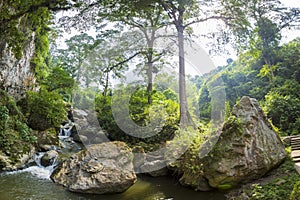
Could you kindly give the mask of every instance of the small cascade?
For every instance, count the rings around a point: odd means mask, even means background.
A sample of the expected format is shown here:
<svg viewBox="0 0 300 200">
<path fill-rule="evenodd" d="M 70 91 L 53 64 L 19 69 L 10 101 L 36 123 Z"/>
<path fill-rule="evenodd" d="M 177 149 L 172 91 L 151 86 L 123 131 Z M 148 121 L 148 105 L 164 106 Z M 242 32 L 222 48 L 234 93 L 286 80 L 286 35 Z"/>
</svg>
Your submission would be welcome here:
<svg viewBox="0 0 300 200">
<path fill-rule="evenodd" d="M 32 166 L 29 167 L 21 170 L 10 172 L 5 173 L 8 174 L 26 173 L 25 172 L 32 174 L 32 175 L 37 177 L 41 179 L 49 179 L 50 181 L 50 176 L 52 173 L 57 163 L 55 160 L 51 166 L 43 167 L 41 164 L 41 159 L 45 153 L 46 152 L 39 152 L 37 153 L 36 153 L 33 159 L 36 165 Z"/>
<path fill-rule="evenodd" d="M 70 119 L 66 124 L 62 125 L 61 125 L 59 133 L 59 138 L 62 139 L 69 138 L 71 136 L 71 132 L 74 125 L 74 124 Z"/>
</svg>

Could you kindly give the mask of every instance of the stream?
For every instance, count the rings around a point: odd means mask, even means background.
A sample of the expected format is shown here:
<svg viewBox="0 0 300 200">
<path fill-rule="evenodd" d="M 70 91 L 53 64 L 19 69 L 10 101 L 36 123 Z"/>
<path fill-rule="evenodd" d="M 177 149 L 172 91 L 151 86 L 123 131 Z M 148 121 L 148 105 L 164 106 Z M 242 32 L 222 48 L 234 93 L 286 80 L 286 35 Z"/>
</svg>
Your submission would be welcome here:
<svg viewBox="0 0 300 200">
<path fill-rule="evenodd" d="M 152 177 L 139 174 L 137 182 L 133 186 L 123 193 L 119 194 L 103 195 L 92 195 L 69 192 L 63 187 L 53 183 L 50 179 L 50 176 L 55 165 L 44 167 L 41 164 L 41 157 L 45 154 L 41 152 L 35 155 L 34 158 L 35 166 L 31 166 L 22 170 L 11 172 L 6 172 L 0 173 L 0 200 L 187 200 L 185 199 L 192 200 L 225 200 L 224 194 L 216 191 L 208 192 L 196 192 L 191 189 L 183 187 L 172 177 Z M 69 127 L 67 123 L 59 133 L 60 140 L 65 147 L 72 146 L 78 151 L 78 146 L 73 142 L 67 142 L 71 132 L 72 124 Z M 65 153 L 70 152 L 70 148 L 66 148 L 61 151 Z"/>
<path fill-rule="evenodd" d="M 196 192 L 190 189 L 182 187 L 173 177 L 157 177 L 156 178 L 145 176 L 139 176 L 138 181 L 130 188 L 125 192 L 120 194 L 106 195 L 90 195 L 70 192 L 61 186 L 54 184 L 49 178 L 49 169 L 36 166 L 19 171 L 0 174 L 0 200 L 187 200 L 221 200 L 225 199 L 223 194 L 215 191 L 209 192 Z"/>
</svg>

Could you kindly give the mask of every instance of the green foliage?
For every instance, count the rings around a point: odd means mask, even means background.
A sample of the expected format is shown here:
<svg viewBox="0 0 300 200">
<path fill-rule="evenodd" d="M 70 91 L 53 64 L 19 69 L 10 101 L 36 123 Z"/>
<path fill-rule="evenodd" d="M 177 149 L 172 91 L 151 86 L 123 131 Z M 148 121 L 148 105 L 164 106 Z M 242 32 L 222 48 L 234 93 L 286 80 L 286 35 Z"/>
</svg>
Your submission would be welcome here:
<svg viewBox="0 0 300 200">
<path fill-rule="evenodd" d="M 35 72 L 38 81 L 41 81 L 47 75 L 48 69 L 48 65 L 47 61 L 49 58 L 49 26 L 48 26 L 50 18 L 50 13 L 48 9 L 44 7 L 38 9 L 35 13 L 30 13 L 28 17 L 29 21 L 35 32 L 35 53 L 31 61 L 31 65 Z"/>
<path fill-rule="evenodd" d="M 72 102 L 74 106 L 75 107 L 79 109 L 88 109 L 92 110 L 95 109 L 95 105 L 96 91 L 98 91 L 93 88 L 89 88 L 85 89 L 80 89 L 76 90 L 73 94 Z"/>
<path fill-rule="evenodd" d="M 75 87 L 75 82 L 73 78 L 69 76 L 69 74 L 64 70 L 60 67 L 54 67 L 44 81 L 42 82 L 44 87 L 49 91 L 52 92 L 52 91 L 56 91 L 60 94 L 61 94 L 63 98 L 66 102 L 70 102 L 71 101 L 71 97 L 72 91 Z"/>
<path fill-rule="evenodd" d="M 9 116 L 9 111 L 6 106 L 1 106 L 0 109 L 0 129 L 2 133 L 5 129 L 6 129 Z"/>
<path fill-rule="evenodd" d="M 26 123 L 23 123 L 19 121 L 16 121 L 15 126 L 15 130 L 19 132 L 19 135 L 20 139 L 26 142 L 36 142 L 37 138 L 33 135 L 32 136 L 32 131 L 28 126 Z"/>
<path fill-rule="evenodd" d="M 300 181 L 299 181 L 295 183 L 294 186 L 293 190 L 290 196 L 290 200 L 300 200 Z"/>
<path fill-rule="evenodd" d="M 28 91 L 27 96 L 28 94 L 28 122 L 30 127 L 36 130 L 45 130 L 49 128 L 55 127 L 59 127 L 61 123 L 66 117 L 66 111 L 65 104 L 63 101 L 61 96 L 56 92 L 49 92 L 44 89 L 42 89 L 38 92 L 34 92 Z"/>
<path fill-rule="evenodd" d="M 207 127 L 200 127 L 197 129 L 192 128 L 191 126 L 186 129 L 181 129 L 177 130 L 173 139 L 167 142 L 167 150 L 165 153 L 165 158 L 170 162 L 169 165 L 174 171 L 176 173 L 181 177 L 179 182 L 189 185 L 196 190 L 197 190 L 199 186 L 199 182 L 196 180 L 201 180 L 203 177 L 203 170 L 204 160 L 199 157 L 202 145 L 209 132 Z"/>
<path fill-rule="evenodd" d="M 27 152 L 31 149 L 29 147 L 36 142 L 36 139 L 32 133 L 31 129 L 27 125 L 25 122 L 25 118 L 16 105 L 15 101 L 3 91 L 0 90 L 0 144 L 0 151 L 7 153 L 11 155 L 12 159 L 17 159 L 18 154 Z"/>
<path fill-rule="evenodd" d="M 225 106 L 225 120 L 229 118 L 231 115 L 231 109 L 230 102 L 228 101 L 226 101 Z"/>
<path fill-rule="evenodd" d="M 209 88 L 209 84 L 218 79 L 222 80 L 224 84 L 226 94 L 227 108 L 231 107 L 243 96 L 249 96 L 258 100 L 264 105 L 264 110 L 275 126 L 280 130 L 282 135 L 289 135 L 299 133 L 299 95 L 300 89 L 299 85 L 300 79 L 299 66 L 300 68 L 299 55 L 300 40 L 296 39 L 275 50 L 274 55 L 276 54 L 276 60 L 274 57 L 273 69 L 274 75 L 273 84 L 269 84 L 268 72 L 265 73 L 266 77 L 261 76 L 262 70 L 269 70 L 269 66 L 264 66 L 260 56 L 256 57 L 253 53 L 246 53 L 239 56 L 239 60 L 228 65 L 220 69 L 196 78 L 193 82 L 201 82 L 202 84 L 199 91 L 200 94 L 199 99 L 200 117 L 208 121 L 210 120 L 211 105 L 211 92 Z"/>
<path fill-rule="evenodd" d="M 41 35 L 41 31 L 45 31 L 46 25 L 49 24 L 50 14 L 50 10 L 56 8 L 60 6 L 66 6 L 66 1 L 57 1 L 46 4 L 44 0 L 26 1 L 2 1 L 0 9 L 0 28 L 1 40 L 6 42 L 13 51 L 17 58 L 21 58 L 25 46 L 28 45 L 27 39 L 31 37 L 34 30 L 36 33 L 36 40 L 35 42 L 38 49 L 40 46 L 38 41 Z M 39 49 L 36 50 L 39 51 Z"/>
<path fill-rule="evenodd" d="M 258 184 L 253 184 L 253 189 L 252 194 L 250 199 L 253 200 L 268 200 L 272 199 L 273 200 L 289 199 L 290 195 L 293 190 L 294 183 L 296 183 L 299 179 L 298 174 L 294 173 L 294 174 L 288 176 L 286 175 L 280 178 L 275 179 L 264 185 Z"/>
<path fill-rule="evenodd" d="M 61 67 L 73 78 L 78 82 L 84 75 L 85 71 L 85 67 L 84 63 L 88 57 L 91 52 L 93 47 L 94 47 L 95 40 L 91 35 L 90 37 L 87 33 L 83 33 L 83 34 L 73 36 L 68 41 L 67 39 L 66 43 L 68 47 L 67 49 L 57 49 L 55 53 L 57 54 L 53 61 L 55 65 Z"/>
<path fill-rule="evenodd" d="M 280 62 L 279 67 L 276 73 L 280 78 L 278 81 L 278 85 L 281 85 L 287 79 L 293 79 L 299 83 L 300 83 L 300 38 L 298 38 L 286 44 L 284 44 L 280 50 L 279 54 Z"/>
<path fill-rule="evenodd" d="M 289 135 L 298 134 L 300 130 L 299 122 L 300 118 L 300 107 L 299 109 L 300 101 L 300 94 L 299 96 L 300 88 L 300 84 L 292 80 L 287 80 L 283 86 L 276 88 L 272 89 L 266 96 L 265 108 L 264 108 L 267 113 L 268 117 L 270 117 L 274 125 L 278 127 L 284 134 L 284 132 Z"/>
<path fill-rule="evenodd" d="M 96 109 L 98 113 L 98 119 L 101 127 L 109 132 L 109 137 L 114 140 L 119 140 L 124 141 L 129 144 L 134 146 L 137 144 L 144 144 L 145 150 L 149 150 L 153 145 L 163 143 L 173 137 L 174 133 L 177 128 L 179 117 L 179 105 L 175 102 L 170 99 L 166 99 L 163 92 L 155 91 L 153 92 L 152 97 L 153 100 L 152 105 L 149 105 L 147 99 L 148 98 L 146 90 L 140 88 L 135 91 L 132 95 L 129 102 L 129 116 L 133 121 L 133 122 L 142 127 L 147 125 L 158 117 L 159 120 L 162 116 L 165 121 L 159 132 L 154 136 L 146 138 L 137 138 L 129 135 L 120 129 L 116 123 L 113 115 L 111 106 L 116 106 L 115 109 L 121 108 L 127 105 L 120 105 L 116 102 L 112 105 L 112 97 L 110 96 L 97 95 L 95 99 Z M 118 98 L 121 98 L 120 102 L 123 102 L 122 98 L 128 98 L 121 92 L 119 96 L 115 90 L 113 94 L 118 96 Z M 165 113 L 162 112 L 162 110 L 156 110 L 161 107 L 165 109 Z"/>
<path fill-rule="evenodd" d="M 242 136 L 243 130 L 240 120 L 236 117 L 234 116 L 230 116 L 225 122 L 223 126 L 223 134 L 222 134 L 225 138 L 227 134 L 228 135 L 232 135 L 234 134 L 239 137 Z"/>
</svg>

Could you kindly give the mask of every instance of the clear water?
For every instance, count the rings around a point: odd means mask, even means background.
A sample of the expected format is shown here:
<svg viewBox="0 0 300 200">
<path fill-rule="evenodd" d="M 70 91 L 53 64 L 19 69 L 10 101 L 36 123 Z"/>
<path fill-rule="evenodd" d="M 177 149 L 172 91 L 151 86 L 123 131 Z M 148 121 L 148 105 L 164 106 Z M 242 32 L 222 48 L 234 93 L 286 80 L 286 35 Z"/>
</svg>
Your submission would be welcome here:
<svg viewBox="0 0 300 200">
<path fill-rule="evenodd" d="M 137 183 L 124 193 L 111 195 L 87 195 L 69 192 L 62 187 L 53 183 L 37 169 L 33 168 L 29 170 L 25 170 L 15 173 L 4 173 L 0 174 L 0 200 L 203 200 L 221 200 L 225 199 L 223 194 L 215 191 L 211 192 L 196 192 L 190 189 L 182 187 L 171 177 L 160 177 L 156 178 L 145 176 L 139 176 Z"/>
</svg>

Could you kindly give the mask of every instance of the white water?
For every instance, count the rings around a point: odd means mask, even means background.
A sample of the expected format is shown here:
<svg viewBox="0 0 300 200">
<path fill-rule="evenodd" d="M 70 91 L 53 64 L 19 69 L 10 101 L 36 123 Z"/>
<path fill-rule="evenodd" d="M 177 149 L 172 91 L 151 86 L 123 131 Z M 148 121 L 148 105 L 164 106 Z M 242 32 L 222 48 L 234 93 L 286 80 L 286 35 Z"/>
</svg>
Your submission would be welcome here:
<svg viewBox="0 0 300 200">
<path fill-rule="evenodd" d="M 64 139 L 70 137 L 71 135 L 71 131 L 74 125 L 74 123 L 69 120 L 69 122 L 63 126 L 61 125 L 60 129 L 59 136 L 60 139 Z"/>
<path fill-rule="evenodd" d="M 54 164 L 50 166 L 45 167 L 41 165 L 41 160 L 42 156 L 46 153 L 42 152 L 38 152 L 34 157 L 34 160 L 36 164 L 36 166 L 32 166 L 21 170 L 9 172 L 6 172 L 6 174 L 11 175 L 11 174 L 26 173 L 26 172 L 31 174 L 36 177 L 42 179 L 46 179 L 50 180 L 51 173 L 52 173 L 56 164 L 55 160 L 53 163 L 55 163 Z"/>
</svg>

